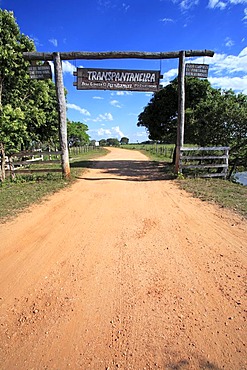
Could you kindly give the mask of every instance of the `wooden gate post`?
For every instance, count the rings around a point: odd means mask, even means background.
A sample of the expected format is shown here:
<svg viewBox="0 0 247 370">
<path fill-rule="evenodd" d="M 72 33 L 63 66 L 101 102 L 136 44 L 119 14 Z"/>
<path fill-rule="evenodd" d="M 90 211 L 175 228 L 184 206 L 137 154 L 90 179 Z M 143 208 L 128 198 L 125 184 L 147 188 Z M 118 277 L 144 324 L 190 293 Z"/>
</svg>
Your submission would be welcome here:
<svg viewBox="0 0 247 370">
<path fill-rule="evenodd" d="M 65 178 L 70 178 L 70 172 L 69 155 L 67 139 L 67 128 L 66 105 L 63 80 L 62 70 L 62 66 L 60 57 L 60 53 L 56 52 L 53 55 L 55 74 L 55 79 L 57 98 L 58 103 L 59 125 L 59 133 L 60 145 L 62 153 L 61 155 L 62 165 L 62 173 Z"/>
<path fill-rule="evenodd" d="M 185 51 L 180 51 L 179 56 L 179 63 L 178 84 L 178 116 L 177 135 L 176 156 L 175 168 L 175 172 L 177 175 L 179 171 L 180 153 L 180 148 L 183 147 L 184 143 L 184 133 L 185 111 Z"/>
</svg>

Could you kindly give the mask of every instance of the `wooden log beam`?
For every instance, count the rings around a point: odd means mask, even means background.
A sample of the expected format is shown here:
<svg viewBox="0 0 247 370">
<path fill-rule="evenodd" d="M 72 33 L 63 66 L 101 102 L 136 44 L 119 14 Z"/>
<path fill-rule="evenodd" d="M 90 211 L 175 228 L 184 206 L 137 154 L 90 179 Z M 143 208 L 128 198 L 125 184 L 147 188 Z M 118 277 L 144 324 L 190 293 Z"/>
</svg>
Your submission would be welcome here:
<svg viewBox="0 0 247 370">
<path fill-rule="evenodd" d="M 61 60 L 67 60 L 86 59 L 91 60 L 114 59 L 168 59 L 179 58 L 180 51 L 168 52 L 147 52 L 125 51 L 120 52 L 118 51 L 113 51 L 109 52 L 60 52 L 59 54 Z M 25 60 L 34 60 L 53 61 L 53 53 L 41 52 L 24 52 L 23 55 Z M 207 50 L 186 50 L 185 53 L 185 57 L 193 57 L 204 56 L 213 57 L 215 51 Z"/>
</svg>

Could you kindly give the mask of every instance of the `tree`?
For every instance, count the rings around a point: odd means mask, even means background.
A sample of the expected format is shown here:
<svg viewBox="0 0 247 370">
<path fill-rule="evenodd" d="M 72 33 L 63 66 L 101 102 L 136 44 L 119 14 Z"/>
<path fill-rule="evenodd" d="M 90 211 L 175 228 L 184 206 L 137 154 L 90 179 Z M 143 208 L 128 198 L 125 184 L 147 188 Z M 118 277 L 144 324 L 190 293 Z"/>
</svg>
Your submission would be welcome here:
<svg viewBox="0 0 247 370">
<path fill-rule="evenodd" d="M 106 139 L 102 139 L 99 141 L 99 145 L 102 146 L 107 146 L 107 142 Z"/>
<path fill-rule="evenodd" d="M 97 141 L 93 139 L 93 140 L 90 141 L 89 145 L 91 146 L 95 146 L 96 142 Z"/>
<path fill-rule="evenodd" d="M 35 47 L 33 41 L 21 33 L 14 17 L 13 12 L 9 12 L 5 10 L 0 10 L 0 30 L 1 34 L 0 43 L 0 57 L 1 61 L 0 68 L 0 138 L 1 156 L 4 161 L 5 153 L 15 150 L 21 145 L 23 149 L 27 149 L 32 146 L 37 142 L 44 141 L 58 141 L 58 121 L 57 104 L 55 86 L 52 81 L 43 81 L 31 80 L 28 71 L 29 63 L 23 59 L 23 51 L 35 51 Z M 13 141 L 13 133 L 15 133 L 15 138 Z M 12 116 L 13 120 L 7 118 Z"/>
<path fill-rule="evenodd" d="M 24 115 L 20 108 L 12 109 L 11 105 L 7 105 L 1 108 L 0 121 L 0 156 L 1 162 L 0 181 L 3 181 L 5 178 L 5 154 L 9 154 L 5 152 L 5 147 L 7 146 L 9 152 L 15 152 L 17 146 L 21 141 L 25 140 L 27 134 L 26 129 L 26 124 L 24 119 Z"/>
<path fill-rule="evenodd" d="M 128 144 L 129 142 L 129 138 L 125 137 L 122 137 L 120 141 L 120 144 Z"/>
<path fill-rule="evenodd" d="M 69 147 L 76 146 L 81 146 L 89 143 L 89 135 L 87 134 L 88 128 L 88 126 L 80 122 L 69 121 L 68 119 L 67 124 L 67 131 L 68 143 Z"/>
<path fill-rule="evenodd" d="M 116 138 L 109 138 L 105 141 L 107 141 L 107 145 L 110 146 L 119 146 L 119 140 Z"/>
<path fill-rule="evenodd" d="M 177 132 L 178 100 L 178 80 L 174 79 L 171 83 L 156 93 L 140 115 L 139 114 L 137 126 L 145 126 L 149 133 L 149 139 L 169 143 L 176 143 Z M 193 109 L 198 103 L 200 101 L 205 98 L 209 89 L 211 89 L 210 83 L 206 80 L 201 80 L 193 78 L 186 78 L 186 109 Z M 185 138 L 187 142 L 193 142 L 193 126 L 187 125 L 186 127 Z"/>
<path fill-rule="evenodd" d="M 232 90 L 224 91 L 214 89 L 208 95 L 206 100 L 199 103 L 189 117 L 188 121 L 192 120 L 195 128 L 195 140 L 200 146 L 211 145 L 221 145 L 230 146 L 230 163 L 232 166 L 230 173 L 234 170 L 237 165 L 241 165 L 247 168 L 247 96 L 243 94 L 235 94 Z"/>
</svg>

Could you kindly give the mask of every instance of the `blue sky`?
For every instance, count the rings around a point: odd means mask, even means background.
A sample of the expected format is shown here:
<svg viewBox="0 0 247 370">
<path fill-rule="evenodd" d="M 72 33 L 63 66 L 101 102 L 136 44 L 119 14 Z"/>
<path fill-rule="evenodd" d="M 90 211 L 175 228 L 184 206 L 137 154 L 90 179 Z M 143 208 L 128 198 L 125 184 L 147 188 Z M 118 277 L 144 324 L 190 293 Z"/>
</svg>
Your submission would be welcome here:
<svg viewBox="0 0 247 370">
<path fill-rule="evenodd" d="M 138 51 L 161 52 L 185 50 L 198 50 L 209 49 L 215 52 L 214 58 L 186 58 L 187 62 L 209 63 L 209 79 L 213 87 L 233 90 L 247 94 L 247 0 L 69 0 L 45 1 L 23 0 L 0 0 L 1 8 L 13 11 L 21 32 L 33 39 L 37 50 L 43 52 L 64 51 Z M 68 92 L 67 98 L 68 104 L 67 116 L 71 120 L 84 122 L 88 125 L 91 138 L 98 140 L 103 138 L 128 136 L 131 142 L 141 142 L 148 138 L 145 130 L 136 126 L 138 116 L 150 100 L 153 94 L 142 92 L 92 91 L 78 91 L 73 85 L 74 80 L 73 71 L 76 67 L 156 70 L 160 70 L 163 75 L 162 85 L 165 85 L 177 76 L 178 59 L 166 60 L 128 60 L 104 60 L 100 61 L 86 60 L 67 61 L 63 63 L 64 84 Z"/>
</svg>

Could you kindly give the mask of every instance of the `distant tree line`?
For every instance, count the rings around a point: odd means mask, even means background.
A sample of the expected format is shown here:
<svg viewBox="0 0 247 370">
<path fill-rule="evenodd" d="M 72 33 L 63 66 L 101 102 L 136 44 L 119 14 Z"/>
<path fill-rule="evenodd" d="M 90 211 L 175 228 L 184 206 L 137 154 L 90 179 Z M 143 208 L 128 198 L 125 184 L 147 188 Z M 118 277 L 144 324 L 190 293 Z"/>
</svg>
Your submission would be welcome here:
<svg viewBox="0 0 247 370">
<path fill-rule="evenodd" d="M 125 137 L 122 137 L 119 141 L 117 138 L 113 138 L 103 139 L 99 140 L 99 145 L 103 147 L 108 146 L 112 146 L 117 147 L 124 144 L 128 144 L 129 142 L 129 138 Z M 91 145 L 95 145 L 96 141 L 97 140 L 91 140 Z"/>
</svg>

